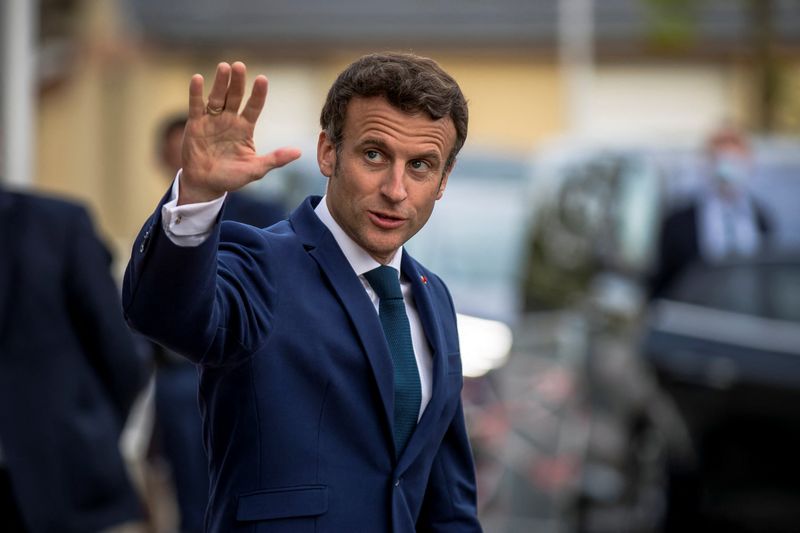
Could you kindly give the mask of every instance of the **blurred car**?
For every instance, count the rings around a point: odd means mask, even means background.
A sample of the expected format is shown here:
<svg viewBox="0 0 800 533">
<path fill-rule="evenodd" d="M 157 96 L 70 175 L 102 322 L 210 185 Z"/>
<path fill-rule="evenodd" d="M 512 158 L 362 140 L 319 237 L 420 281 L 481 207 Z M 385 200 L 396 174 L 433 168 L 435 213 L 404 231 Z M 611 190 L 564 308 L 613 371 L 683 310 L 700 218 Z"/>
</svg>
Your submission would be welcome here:
<svg viewBox="0 0 800 533">
<path fill-rule="evenodd" d="M 669 529 L 682 532 L 691 526 L 707 531 L 796 531 L 800 522 L 800 462 L 796 455 L 800 445 L 800 272 L 800 256 L 696 266 L 679 279 L 663 298 L 655 303 L 648 323 L 643 353 L 656 372 L 661 388 L 670 394 L 689 430 L 695 462 L 674 464 Z"/>
</svg>

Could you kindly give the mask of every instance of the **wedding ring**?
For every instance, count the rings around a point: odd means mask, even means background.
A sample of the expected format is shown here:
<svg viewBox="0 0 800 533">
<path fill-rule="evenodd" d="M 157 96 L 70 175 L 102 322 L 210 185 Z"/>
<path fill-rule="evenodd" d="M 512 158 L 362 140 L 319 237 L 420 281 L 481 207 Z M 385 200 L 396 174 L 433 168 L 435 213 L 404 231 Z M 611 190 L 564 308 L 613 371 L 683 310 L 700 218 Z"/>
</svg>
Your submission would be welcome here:
<svg viewBox="0 0 800 533">
<path fill-rule="evenodd" d="M 214 116 L 218 115 L 222 113 L 224 109 L 224 106 L 216 107 L 212 107 L 209 103 L 206 108 L 208 114 Z"/>
</svg>

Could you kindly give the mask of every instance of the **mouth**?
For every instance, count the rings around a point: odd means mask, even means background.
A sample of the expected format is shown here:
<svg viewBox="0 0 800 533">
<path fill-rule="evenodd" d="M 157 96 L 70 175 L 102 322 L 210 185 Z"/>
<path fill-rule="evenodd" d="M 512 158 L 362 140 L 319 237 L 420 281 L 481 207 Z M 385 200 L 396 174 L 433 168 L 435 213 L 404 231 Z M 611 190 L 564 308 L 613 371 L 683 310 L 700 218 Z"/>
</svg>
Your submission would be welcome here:
<svg viewBox="0 0 800 533">
<path fill-rule="evenodd" d="M 368 215 L 373 224 L 382 229 L 389 230 L 398 228 L 405 223 L 406 219 L 392 215 L 388 213 L 376 211 L 368 211 Z"/>
</svg>

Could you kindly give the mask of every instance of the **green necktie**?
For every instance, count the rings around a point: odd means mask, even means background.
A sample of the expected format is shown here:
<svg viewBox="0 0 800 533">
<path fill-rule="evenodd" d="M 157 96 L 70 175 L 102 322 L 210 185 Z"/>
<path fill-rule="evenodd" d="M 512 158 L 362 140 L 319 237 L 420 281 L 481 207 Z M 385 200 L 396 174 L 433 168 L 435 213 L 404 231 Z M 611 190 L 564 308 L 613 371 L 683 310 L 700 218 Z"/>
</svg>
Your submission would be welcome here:
<svg viewBox="0 0 800 533">
<path fill-rule="evenodd" d="M 421 401 L 421 385 L 412 343 L 409 323 L 405 308 L 397 270 L 387 266 L 381 266 L 363 274 L 379 298 L 379 317 L 392 356 L 394 372 L 394 438 L 398 457 L 406 445 L 416 425 Z"/>
</svg>

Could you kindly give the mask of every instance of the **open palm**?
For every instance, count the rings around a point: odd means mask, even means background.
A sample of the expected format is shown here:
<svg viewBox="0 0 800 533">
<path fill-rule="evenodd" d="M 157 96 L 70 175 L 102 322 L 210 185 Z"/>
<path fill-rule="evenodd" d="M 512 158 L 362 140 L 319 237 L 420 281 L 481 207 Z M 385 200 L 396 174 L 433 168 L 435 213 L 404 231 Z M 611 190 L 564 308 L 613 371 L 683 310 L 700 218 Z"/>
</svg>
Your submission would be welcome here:
<svg viewBox="0 0 800 533">
<path fill-rule="evenodd" d="M 255 125 L 266 100 L 268 83 L 264 76 L 256 76 L 251 94 L 241 112 L 238 112 L 245 94 L 246 67 L 242 62 L 232 64 L 220 63 L 217 67 L 214 82 L 205 105 L 203 98 L 203 77 L 198 74 L 193 76 L 190 84 L 189 115 L 184 134 L 182 150 L 182 164 L 183 168 L 178 203 L 183 204 L 202 202 L 219 198 L 224 192 L 236 190 L 261 177 L 271 170 L 282 166 L 298 158 L 301 152 L 294 148 L 282 148 L 260 156 L 256 151 L 253 136 Z"/>
</svg>

